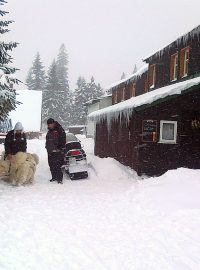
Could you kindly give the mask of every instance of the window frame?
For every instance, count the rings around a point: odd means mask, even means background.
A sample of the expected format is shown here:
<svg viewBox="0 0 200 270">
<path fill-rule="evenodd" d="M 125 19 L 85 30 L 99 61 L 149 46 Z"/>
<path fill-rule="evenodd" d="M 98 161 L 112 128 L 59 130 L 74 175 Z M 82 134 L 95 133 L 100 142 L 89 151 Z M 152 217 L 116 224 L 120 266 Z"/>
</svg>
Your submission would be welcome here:
<svg viewBox="0 0 200 270">
<path fill-rule="evenodd" d="M 187 76 L 188 75 L 189 67 L 188 69 L 189 65 L 189 53 L 190 51 L 188 46 L 185 50 L 184 55 L 184 76 Z M 187 56 L 188 53 L 188 58 Z"/>
<path fill-rule="evenodd" d="M 136 83 L 134 82 L 133 84 L 132 82 L 130 94 L 130 98 L 137 96 L 136 95 Z"/>
<path fill-rule="evenodd" d="M 149 66 L 149 78 L 150 76 L 149 84 L 149 88 L 152 89 L 155 87 L 156 79 L 156 64 L 153 64 Z M 153 72 L 152 70 L 153 68 Z"/>
<path fill-rule="evenodd" d="M 121 91 L 122 93 L 122 97 L 121 101 L 125 101 L 126 99 L 126 87 L 123 87 Z"/>
<path fill-rule="evenodd" d="M 176 144 L 177 142 L 177 121 L 176 121 L 160 120 L 160 134 L 159 143 L 170 144 Z M 165 124 L 174 124 L 174 139 L 172 140 L 166 140 L 162 138 L 163 134 L 163 125 Z"/>
<path fill-rule="evenodd" d="M 171 56 L 171 60 L 170 65 L 171 63 L 171 68 L 172 70 L 170 75 L 171 75 L 170 81 L 176 81 L 178 78 L 179 64 L 178 59 L 179 61 L 179 56 L 178 52 L 172 55 Z"/>
<path fill-rule="evenodd" d="M 118 90 L 115 90 L 114 93 L 113 100 L 114 104 L 117 104 L 118 102 Z"/>
<path fill-rule="evenodd" d="M 182 49 L 181 48 L 181 53 L 180 68 L 180 77 L 183 78 L 187 76 L 188 76 L 189 67 L 190 53 L 190 47 L 188 46 L 186 47 Z"/>
</svg>

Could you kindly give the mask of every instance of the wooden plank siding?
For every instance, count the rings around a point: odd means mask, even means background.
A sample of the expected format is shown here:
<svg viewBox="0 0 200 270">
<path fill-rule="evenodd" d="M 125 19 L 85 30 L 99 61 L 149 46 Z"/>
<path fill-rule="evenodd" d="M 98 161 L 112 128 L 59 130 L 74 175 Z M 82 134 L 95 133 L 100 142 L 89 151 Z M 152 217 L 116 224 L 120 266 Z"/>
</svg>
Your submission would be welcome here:
<svg viewBox="0 0 200 270">
<path fill-rule="evenodd" d="M 112 94 L 112 102 L 113 106 L 115 104 L 131 98 L 131 97 L 136 96 L 143 94 L 147 92 L 147 72 L 145 72 L 138 78 L 134 80 L 130 80 L 129 82 L 123 83 L 113 89 Z M 123 97 L 123 91 L 125 91 L 124 100 Z"/>
<path fill-rule="evenodd" d="M 122 119 L 121 125 L 119 120 L 112 123 L 110 131 L 109 133 L 106 122 L 97 124 L 95 154 L 101 157 L 112 157 L 124 164 L 136 170 L 139 175 L 143 174 L 152 175 L 159 175 L 170 169 L 175 169 L 179 167 L 196 168 L 200 168 L 200 129 L 194 130 L 191 127 L 191 122 L 196 118 L 200 120 L 200 89 L 193 92 L 185 94 L 146 109 L 142 111 L 134 112 L 128 125 L 126 124 L 125 119 Z M 177 140 L 177 144 L 169 144 L 159 143 L 160 131 L 160 120 L 177 121 L 178 125 Z M 142 137 L 142 124 L 144 119 L 149 120 L 157 120 L 158 124 L 157 133 L 157 140 L 154 142 L 143 142 Z"/>
<path fill-rule="evenodd" d="M 157 66 L 156 67 L 156 77 L 155 86 L 152 90 L 171 84 L 172 82 L 170 74 L 171 68 L 171 57 L 176 54 L 178 53 L 178 73 L 177 79 L 178 80 L 172 83 L 175 83 L 182 80 L 182 79 L 187 79 L 187 77 L 193 76 L 200 73 L 200 43 L 197 37 L 194 37 L 194 39 L 189 39 L 187 44 L 181 42 L 178 47 L 176 44 L 173 45 L 167 50 L 159 57 L 151 59 L 152 60 L 147 60 L 147 63 L 149 63 L 149 70 L 148 74 L 150 71 L 150 67 L 153 65 Z M 188 48 L 189 48 L 189 55 L 188 74 L 185 78 L 183 73 L 184 51 L 184 50 Z M 148 82 L 149 88 L 151 83 L 152 82 L 149 82 L 151 79 L 149 74 L 148 78 Z"/>
</svg>

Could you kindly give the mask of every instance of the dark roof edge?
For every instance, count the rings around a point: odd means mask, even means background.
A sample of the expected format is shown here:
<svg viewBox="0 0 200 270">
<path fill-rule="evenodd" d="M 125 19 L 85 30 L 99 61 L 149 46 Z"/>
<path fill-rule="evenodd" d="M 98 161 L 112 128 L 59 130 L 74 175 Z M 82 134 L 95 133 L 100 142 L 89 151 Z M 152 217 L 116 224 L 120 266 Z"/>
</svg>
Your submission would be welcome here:
<svg viewBox="0 0 200 270">
<path fill-rule="evenodd" d="M 168 45 L 164 47 L 160 50 L 150 56 L 146 57 L 148 58 L 143 59 L 144 62 L 148 63 L 148 59 L 149 61 L 154 57 L 160 56 L 159 57 L 168 49 L 170 49 L 171 46 L 177 44 L 178 46 L 181 42 L 186 43 L 189 37 L 193 36 L 194 37 L 195 35 L 199 35 L 200 33 L 200 25 L 199 25 L 193 29 L 185 34 L 181 36 L 174 41 Z"/>
</svg>

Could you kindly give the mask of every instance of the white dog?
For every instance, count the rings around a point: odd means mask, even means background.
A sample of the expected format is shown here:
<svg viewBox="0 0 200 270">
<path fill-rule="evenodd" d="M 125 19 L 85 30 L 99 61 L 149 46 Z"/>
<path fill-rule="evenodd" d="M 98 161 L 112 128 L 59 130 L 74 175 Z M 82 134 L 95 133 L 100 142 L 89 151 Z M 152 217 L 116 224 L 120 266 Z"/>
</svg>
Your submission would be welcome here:
<svg viewBox="0 0 200 270">
<path fill-rule="evenodd" d="M 39 159 L 37 155 L 28 153 L 18 152 L 17 154 L 13 156 L 12 160 L 1 160 L 0 163 L 0 176 L 8 176 L 8 181 L 12 183 L 14 185 L 20 185 L 29 184 L 33 183 L 37 164 L 39 163 Z"/>
</svg>

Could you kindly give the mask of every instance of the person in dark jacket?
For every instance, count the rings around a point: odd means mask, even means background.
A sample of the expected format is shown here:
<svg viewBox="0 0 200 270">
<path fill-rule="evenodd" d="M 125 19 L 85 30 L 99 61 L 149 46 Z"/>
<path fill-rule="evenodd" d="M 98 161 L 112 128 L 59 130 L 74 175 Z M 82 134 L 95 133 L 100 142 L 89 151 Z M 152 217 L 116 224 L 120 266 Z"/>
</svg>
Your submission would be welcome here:
<svg viewBox="0 0 200 270">
<path fill-rule="evenodd" d="M 57 181 L 57 182 L 62 184 L 63 182 L 63 173 L 61 168 L 64 163 L 64 153 L 66 141 L 66 134 L 64 130 L 60 124 L 58 122 L 51 118 L 50 117 L 47 121 L 48 131 L 46 137 L 46 147 L 48 155 L 48 161 L 52 177 L 51 181 L 49 182 Z"/>
<path fill-rule="evenodd" d="M 5 158 L 9 160 L 11 160 L 13 155 L 17 154 L 19 152 L 26 152 L 27 148 L 27 142 L 26 137 L 22 123 L 18 122 L 15 126 L 14 128 L 15 129 L 8 132 L 5 139 L 5 145 L 4 143 L 5 149 Z"/>
</svg>

